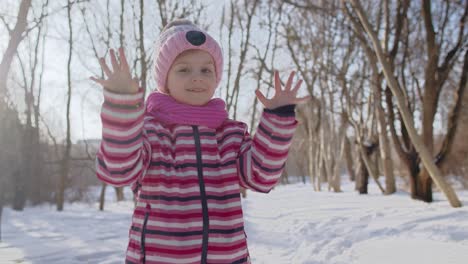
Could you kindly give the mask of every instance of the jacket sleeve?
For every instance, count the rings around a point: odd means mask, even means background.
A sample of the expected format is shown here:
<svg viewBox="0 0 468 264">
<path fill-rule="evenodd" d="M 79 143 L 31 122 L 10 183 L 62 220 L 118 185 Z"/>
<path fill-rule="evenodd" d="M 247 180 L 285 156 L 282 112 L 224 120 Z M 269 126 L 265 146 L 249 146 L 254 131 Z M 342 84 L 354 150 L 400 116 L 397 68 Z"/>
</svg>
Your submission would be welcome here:
<svg viewBox="0 0 468 264">
<path fill-rule="evenodd" d="M 286 162 L 293 135 L 298 123 L 295 118 L 294 105 L 288 105 L 271 110 L 265 109 L 262 115 L 253 140 L 248 132 L 244 132 L 244 138 L 240 150 L 238 161 L 238 165 L 241 186 L 255 191 L 267 193 L 277 184 L 280 178 Z"/>
<path fill-rule="evenodd" d="M 96 158 L 96 167 L 97 177 L 104 182 L 117 187 L 128 185 L 134 183 L 141 178 L 148 166 L 151 155 L 151 148 L 145 132 L 143 128 L 145 108 L 144 103 L 144 91 L 140 89 L 139 93 L 133 94 L 119 94 L 104 90 L 104 102 L 101 109 L 102 131 L 102 140 Z"/>
</svg>

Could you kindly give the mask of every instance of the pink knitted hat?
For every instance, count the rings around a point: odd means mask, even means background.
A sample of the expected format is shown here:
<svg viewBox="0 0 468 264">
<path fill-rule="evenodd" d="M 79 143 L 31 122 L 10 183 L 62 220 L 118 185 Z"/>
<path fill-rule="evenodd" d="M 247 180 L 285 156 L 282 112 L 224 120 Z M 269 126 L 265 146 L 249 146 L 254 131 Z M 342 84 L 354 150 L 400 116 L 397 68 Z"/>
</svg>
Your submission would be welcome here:
<svg viewBox="0 0 468 264">
<path fill-rule="evenodd" d="M 162 31 L 156 44 L 154 61 L 155 77 L 157 88 L 161 93 L 168 93 L 166 85 L 167 75 L 174 61 L 178 55 L 187 50 L 202 50 L 208 52 L 212 57 L 215 64 L 216 78 L 216 86 L 218 86 L 220 82 L 223 70 L 223 58 L 221 49 L 218 43 L 210 35 L 188 20 L 181 19 L 170 22 Z"/>
</svg>

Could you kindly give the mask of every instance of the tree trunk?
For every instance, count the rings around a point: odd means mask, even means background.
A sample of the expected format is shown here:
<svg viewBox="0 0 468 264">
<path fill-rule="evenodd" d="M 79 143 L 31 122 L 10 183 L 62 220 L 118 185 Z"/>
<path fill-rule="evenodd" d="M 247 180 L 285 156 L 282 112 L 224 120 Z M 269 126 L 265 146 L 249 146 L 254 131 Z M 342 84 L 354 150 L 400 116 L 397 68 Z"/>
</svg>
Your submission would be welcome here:
<svg viewBox="0 0 468 264">
<path fill-rule="evenodd" d="M 0 242 L 2 242 L 2 214 L 4 203 L 4 192 L 3 187 L 0 187 Z"/>
<path fill-rule="evenodd" d="M 367 194 L 368 192 L 368 183 L 369 173 L 365 165 L 364 166 L 364 161 L 361 153 L 359 161 L 360 165 L 360 171 L 358 172 L 358 176 L 356 182 L 356 188 L 360 195 L 361 194 Z"/>
<path fill-rule="evenodd" d="M 8 76 L 11 65 L 13 58 L 17 52 L 17 49 L 24 36 L 23 35 L 27 25 L 27 18 L 31 5 L 31 0 L 22 0 L 20 7 L 18 12 L 16 25 L 10 34 L 10 39 L 7 47 L 0 64 L 0 96 L 1 100 L 4 100 L 6 93 Z"/>
<path fill-rule="evenodd" d="M 66 122 L 67 126 L 66 135 L 66 139 L 65 148 L 61 165 L 59 183 L 57 195 L 57 210 L 62 211 L 64 207 L 64 202 L 65 198 L 64 196 L 65 190 L 68 180 L 70 168 L 70 156 L 72 144 L 71 139 L 71 127 L 70 118 L 72 90 L 71 77 L 71 68 L 73 45 L 73 39 L 72 22 L 71 13 L 72 3 L 68 0 L 67 11 L 68 16 L 69 38 L 69 50 L 67 68 L 68 96 L 67 94 Z"/>
<path fill-rule="evenodd" d="M 247 196 L 247 194 L 246 189 L 241 187 L 241 192 L 242 198 L 246 198 Z"/>
<path fill-rule="evenodd" d="M 351 145 L 348 137 L 345 137 L 344 148 L 346 165 L 349 176 L 349 180 L 351 181 L 355 181 L 355 174 L 354 170 L 353 165 L 351 150 Z"/>
<path fill-rule="evenodd" d="M 382 143 L 380 150 L 380 157 L 382 162 L 383 170 L 385 177 L 385 194 L 390 195 L 388 194 L 392 194 L 396 192 L 396 188 L 394 172 L 393 162 L 391 158 L 391 153 L 388 139 L 386 135 L 387 134 L 383 135 L 383 133 L 379 133 L 379 135 L 380 139 L 378 140 Z"/>
<path fill-rule="evenodd" d="M 432 184 L 432 180 L 429 174 L 425 168 L 422 168 L 422 169 L 419 174 L 416 175 L 415 180 L 416 187 L 415 189 L 414 198 L 417 199 L 427 202 L 431 202 L 433 201 Z"/>
<path fill-rule="evenodd" d="M 116 200 L 119 201 L 123 201 L 125 199 L 123 189 L 123 187 L 114 187 L 116 195 Z"/>
<path fill-rule="evenodd" d="M 143 21 L 144 15 L 144 1 L 140 0 L 140 18 L 138 22 L 139 36 L 139 47 L 140 55 L 141 77 L 140 79 L 141 83 L 141 87 L 146 91 L 147 74 L 148 68 L 146 57 L 146 52 L 144 44 L 145 37 L 144 34 L 144 25 Z"/>
<path fill-rule="evenodd" d="M 377 61 L 373 62 L 374 73 L 373 71 L 375 85 L 374 90 L 376 92 L 375 96 L 375 100 L 377 115 L 378 124 L 379 148 L 380 158 L 382 162 L 383 170 L 385 177 L 385 194 L 391 194 L 396 191 L 395 182 L 393 163 L 391 156 L 391 151 L 387 134 L 387 124 L 381 98 L 382 94 L 382 90 L 381 81 L 378 74 L 377 69 Z"/>
<path fill-rule="evenodd" d="M 105 200 L 105 194 L 107 186 L 107 184 L 103 182 L 102 185 L 100 195 L 99 206 L 99 210 L 102 211 L 104 210 Z"/>
<path fill-rule="evenodd" d="M 368 146 L 363 146 L 362 143 L 358 143 L 359 145 L 361 156 L 362 161 L 365 168 L 369 177 L 369 174 L 374 180 L 376 184 L 382 193 L 386 192 L 385 191 L 378 179 L 378 177 L 377 173 L 374 169 L 374 166 L 371 161 L 371 157 L 375 151 L 377 147 L 377 144 L 373 143 L 372 145 Z"/>
<path fill-rule="evenodd" d="M 439 169 L 433 162 L 431 151 L 426 148 L 423 141 L 419 136 L 415 128 L 408 108 L 405 103 L 404 96 L 400 90 L 398 82 L 394 76 L 390 66 L 382 50 L 381 44 L 369 22 L 360 2 L 357 0 L 350 0 L 357 13 L 358 17 L 370 38 L 371 38 L 376 54 L 385 74 L 386 79 L 393 94 L 397 100 L 397 104 L 403 119 L 403 121 L 408 131 L 409 136 L 421 159 L 424 166 L 428 171 L 431 178 L 432 178 L 439 188 L 446 196 L 452 207 L 461 207 L 462 205 L 456 194 L 450 185 L 447 184 L 442 177 Z"/>
<path fill-rule="evenodd" d="M 19 168 L 18 169 L 14 171 L 13 176 L 13 201 L 12 208 L 13 210 L 22 211 L 24 208 L 26 200 L 26 192 L 24 182 L 24 177 L 22 177 L 22 170 L 21 172 Z"/>
</svg>

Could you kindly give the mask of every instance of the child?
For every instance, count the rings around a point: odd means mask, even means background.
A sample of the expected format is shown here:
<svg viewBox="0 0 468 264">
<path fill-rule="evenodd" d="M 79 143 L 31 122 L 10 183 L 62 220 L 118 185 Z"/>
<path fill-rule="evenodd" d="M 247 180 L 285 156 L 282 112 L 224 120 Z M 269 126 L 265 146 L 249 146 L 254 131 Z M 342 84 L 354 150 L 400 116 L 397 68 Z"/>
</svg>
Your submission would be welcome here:
<svg viewBox="0 0 468 264">
<path fill-rule="evenodd" d="M 240 192 L 240 187 L 266 193 L 276 185 L 284 167 L 292 137 L 297 124 L 294 111 L 295 105 L 309 99 L 296 97 L 301 81 L 292 88 L 293 72 L 282 90 L 279 74 L 275 72 L 275 96 L 268 100 L 259 90 L 255 93 L 265 107 L 255 136 L 251 139 L 246 124 L 229 119 L 223 99 L 212 99 L 223 73 L 223 60 L 220 46 L 211 36 L 187 20 L 177 20 L 170 23 L 163 29 L 155 51 L 154 63 L 155 77 L 158 91 L 151 93 L 144 105 L 144 91 L 138 88 L 138 79 L 132 79 L 124 52 L 119 48 L 119 63 L 113 50 L 110 51 L 112 71 L 102 57 L 99 62 L 108 79 L 91 78 L 104 87 L 104 101 L 101 114 L 103 129 L 102 143 L 97 155 L 97 177 L 104 182 L 116 186 L 132 185 L 137 201 L 132 220 L 125 263 L 250 263 L 243 221 Z"/>
</svg>

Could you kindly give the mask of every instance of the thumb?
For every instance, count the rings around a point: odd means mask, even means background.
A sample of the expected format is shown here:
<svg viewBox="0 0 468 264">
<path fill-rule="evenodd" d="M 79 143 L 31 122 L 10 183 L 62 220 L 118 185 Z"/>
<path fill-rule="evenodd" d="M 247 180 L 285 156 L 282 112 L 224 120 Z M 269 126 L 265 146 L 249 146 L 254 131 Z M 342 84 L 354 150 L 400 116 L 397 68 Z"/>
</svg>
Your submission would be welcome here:
<svg viewBox="0 0 468 264">
<path fill-rule="evenodd" d="M 138 92 L 139 86 L 139 81 L 137 77 L 136 77 L 132 79 L 131 86 L 132 90 L 136 92 L 137 90 Z"/>
<path fill-rule="evenodd" d="M 266 107 L 267 105 L 268 100 L 262 93 L 258 88 L 255 92 L 256 96 L 261 103 Z"/>
</svg>

